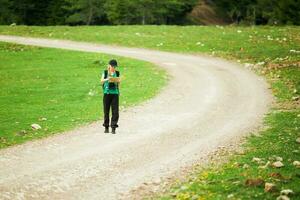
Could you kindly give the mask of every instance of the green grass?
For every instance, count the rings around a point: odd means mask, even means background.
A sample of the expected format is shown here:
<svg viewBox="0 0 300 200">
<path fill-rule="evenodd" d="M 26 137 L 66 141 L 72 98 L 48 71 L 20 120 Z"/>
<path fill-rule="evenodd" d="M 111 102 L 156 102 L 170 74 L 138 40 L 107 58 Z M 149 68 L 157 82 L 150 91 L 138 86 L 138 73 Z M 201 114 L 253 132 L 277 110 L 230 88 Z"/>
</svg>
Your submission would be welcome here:
<svg viewBox="0 0 300 200">
<path fill-rule="evenodd" d="M 89 53 L 52 49 L 0 43 L 0 106 L 1 104 L 0 113 L 0 148 L 21 143 L 25 141 L 46 136 L 73 128 L 102 118 L 102 90 L 100 82 L 100 75 L 105 68 L 108 61 L 112 56 L 94 53 Z M 139 103 L 154 96 L 166 82 L 166 73 L 160 69 L 155 68 L 152 64 L 141 61 L 113 56 L 119 61 L 120 65 L 119 69 L 122 75 L 121 96 L 120 102 L 121 108 Z M 42 129 L 34 131 L 30 128 L 33 123 L 41 125 Z M 23 129 L 27 133 L 22 133 Z M 48 119 L 43 121 L 42 118 Z"/>
<path fill-rule="evenodd" d="M 14 27 L 0 26 L 0 34 L 8 34 L 39 37 L 55 38 L 104 43 L 108 44 L 156 49 L 167 51 L 195 54 L 205 54 L 218 56 L 244 63 L 251 63 L 255 65 L 254 69 L 257 73 L 266 77 L 270 84 L 277 101 L 272 110 L 265 119 L 265 130 L 261 131 L 259 136 L 252 136 L 247 139 L 245 146 L 245 154 L 231 156 L 228 162 L 219 166 L 211 166 L 206 169 L 201 169 L 194 171 L 190 179 L 176 184 L 167 193 L 155 198 L 166 199 L 227 199 L 228 194 L 234 199 L 275 199 L 280 192 L 268 193 L 264 192 L 263 186 L 255 187 L 244 186 L 245 180 L 251 178 L 260 178 L 268 182 L 275 183 L 279 189 L 292 189 L 295 193 L 292 199 L 300 199 L 299 178 L 300 171 L 291 164 L 295 160 L 300 160 L 300 146 L 294 140 L 299 137 L 300 121 L 300 103 L 297 99 L 300 94 L 300 27 L 287 26 L 283 27 L 271 27 L 267 26 L 259 27 L 239 27 L 229 26 L 225 27 L 199 26 L 97 26 L 89 27 L 85 26 L 71 27 L 62 26 L 58 27 L 34 27 L 18 26 Z M 273 161 L 275 155 L 283 158 L 284 167 L 279 169 L 268 167 L 264 169 L 259 169 L 257 164 L 251 161 L 253 157 L 262 158 L 264 162 Z M 269 175 L 273 172 L 279 172 L 284 178 L 274 178 Z M 243 168 L 243 164 L 248 164 L 250 168 Z"/>
<path fill-rule="evenodd" d="M 32 26 L 17 26 L 13 27 L 7 26 L 0 26 L 0 34 L 8 34 L 28 36 L 54 38 L 67 39 L 81 41 L 99 42 L 100 43 L 136 47 L 142 47 L 176 52 L 195 53 L 203 52 L 204 53 L 233 57 L 236 59 L 241 59 L 255 61 L 264 61 L 265 59 L 283 58 L 292 54 L 289 50 L 300 50 L 300 38 L 299 34 L 300 28 L 291 26 L 285 27 L 235 27 L 227 26 L 223 27 L 203 26 L 79 26 L 75 27 L 63 26 L 50 26 L 46 27 Z"/>
</svg>

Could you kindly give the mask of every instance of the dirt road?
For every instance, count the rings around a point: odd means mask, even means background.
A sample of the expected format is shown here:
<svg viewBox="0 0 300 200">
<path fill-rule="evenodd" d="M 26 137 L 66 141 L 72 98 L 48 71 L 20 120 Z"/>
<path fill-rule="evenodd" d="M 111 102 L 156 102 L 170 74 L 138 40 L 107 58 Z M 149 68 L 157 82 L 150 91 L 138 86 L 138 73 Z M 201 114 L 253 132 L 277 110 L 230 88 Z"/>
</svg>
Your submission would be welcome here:
<svg viewBox="0 0 300 200">
<path fill-rule="evenodd" d="M 188 166 L 199 158 L 207 158 L 208 153 L 214 151 L 218 146 L 230 144 L 256 128 L 261 124 L 263 116 L 267 111 L 271 101 L 271 96 L 267 90 L 268 86 L 262 78 L 236 64 L 219 59 L 203 56 L 195 56 L 141 49 L 127 48 L 58 40 L 37 39 L 8 36 L 0 36 L 0 41 L 5 41 L 23 44 L 92 52 L 101 52 L 135 58 L 152 62 L 166 69 L 172 78 L 169 83 L 158 96 L 139 106 L 133 107 L 121 112 L 120 127 L 116 135 L 104 134 L 101 122 L 96 122 L 88 126 L 41 140 L 31 142 L 6 149 L 0 151 L 0 199 L 114 199 L 123 198 L 126 193 L 145 182 L 151 181 L 168 176 L 182 167 Z"/>
</svg>

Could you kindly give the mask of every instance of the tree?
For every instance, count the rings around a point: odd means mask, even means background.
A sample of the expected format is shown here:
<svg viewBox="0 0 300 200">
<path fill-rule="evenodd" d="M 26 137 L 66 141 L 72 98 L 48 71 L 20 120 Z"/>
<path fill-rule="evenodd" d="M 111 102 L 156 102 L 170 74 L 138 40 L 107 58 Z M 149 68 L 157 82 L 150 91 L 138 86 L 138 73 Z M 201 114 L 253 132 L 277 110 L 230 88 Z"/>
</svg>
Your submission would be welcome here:
<svg viewBox="0 0 300 200">
<path fill-rule="evenodd" d="M 105 16 L 104 7 L 105 0 L 67 0 L 67 6 L 65 6 L 65 9 L 69 12 L 69 16 L 67 17 L 66 22 L 72 24 L 84 24 L 88 25 L 96 23 L 97 19 L 99 22 Z"/>
<path fill-rule="evenodd" d="M 278 6 L 275 12 L 275 16 L 278 18 L 280 23 L 285 24 L 289 24 L 300 25 L 300 1 L 298 0 L 279 0 L 278 2 Z"/>
<path fill-rule="evenodd" d="M 109 21 L 113 24 L 119 24 L 121 25 L 126 24 L 130 24 L 134 22 L 137 17 L 137 10 L 133 1 L 129 0 L 110 0 L 112 1 L 107 1 L 104 7 L 105 7 L 107 17 Z"/>
<path fill-rule="evenodd" d="M 199 1 L 204 2 L 208 5 L 222 18 L 228 19 L 231 23 L 256 24 L 291 24 L 300 25 L 300 0 L 0 0 L 0 24 L 9 24 L 13 23 L 31 25 L 54 25 L 69 24 L 74 25 L 117 24 L 186 24 L 190 23 L 186 16 L 196 5 Z"/>
<path fill-rule="evenodd" d="M 105 7 L 106 13 L 109 20 L 114 24 L 179 24 L 185 22 L 185 15 L 192 10 L 193 6 L 196 4 L 197 0 L 163 0 L 165 1 L 157 0 L 111 0 L 106 2 Z"/>
<path fill-rule="evenodd" d="M 10 24 L 14 22 L 14 18 L 15 18 L 14 14 L 12 12 L 12 6 L 13 2 L 10 0 L 0 0 L 0 24 Z"/>
<path fill-rule="evenodd" d="M 47 16 L 47 20 L 46 25 L 61 25 L 65 24 L 66 19 L 67 17 L 68 11 L 66 10 L 67 2 L 63 0 L 51 0 L 51 4 L 47 7 L 47 12 L 46 10 Z"/>
</svg>

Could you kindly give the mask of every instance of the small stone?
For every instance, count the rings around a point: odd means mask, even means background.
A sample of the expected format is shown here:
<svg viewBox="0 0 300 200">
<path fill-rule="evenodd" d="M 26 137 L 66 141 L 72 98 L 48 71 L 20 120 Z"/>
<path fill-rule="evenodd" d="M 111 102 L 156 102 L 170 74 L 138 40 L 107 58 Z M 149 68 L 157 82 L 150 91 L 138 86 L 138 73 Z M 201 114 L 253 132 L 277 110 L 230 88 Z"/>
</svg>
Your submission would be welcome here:
<svg viewBox="0 0 300 200">
<path fill-rule="evenodd" d="M 294 161 L 293 164 L 295 167 L 300 168 L 300 162 L 298 161 Z"/>
<path fill-rule="evenodd" d="M 300 137 L 296 139 L 296 142 L 300 144 Z"/>
<path fill-rule="evenodd" d="M 269 176 L 275 178 L 283 179 L 284 178 L 281 174 L 277 172 L 272 172 L 274 173 L 270 173 Z"/>
<path fill-rule="evenodd" d="M 157 179 L 153 180 L 152 184 L 153 182 L 153 185 L 158 185 L 162 182 L 161 181 L 158 177 Z"/>
<path fill-rule="evenodd" d="M 256 64 L 261 66 L 265 64 L 265 62 L 259 62 Z"/>
<path fill-rule="evenodd" d="M 241 184 L 240 183 L 240 181 L 235 181 L 233 182 L 232 183 L 232 184 L 237 185 Z"/>
<path fill-rule="evenodd" d="M 260 162 L 261 160 L 261 158 L 254 157 L 252 160 L 252 162 Z"/>
<path fill-rule="evenodd" d="M 244 164 L 243 167 L 244 169 L 248 169 L 250 166 L 248 164 Z"/>
<path fill-rule="evenodd" d="M 264 180 L 260 179 L 248 179 L 245 181 L 245 185 L 248 186 L 260 186 L 264 184 L 265 183 Z"/>
<path fill-rule="evenodd" d="M 284 195 L 280 195 L 280 196 L 275 199 L 277 200 L 290 200 L 290 198 Z"/>
<path fill-rule="evenodd" d="M 293 153 L 299 153 L 299 150 L 293 150 Z"/>
<path fill-rule="evenodd" d="M 281 161 L 277 161 L 273 163 L 272 166 L 276 168 L 280 168 L 284 166 L 284 165 Z"/>
<path fill-rule="evenodd" d="M 288 196 L 294 194 L 293 190 L 289 189 L 283 189 L 285 190 L 281 190 L 280 194 L 283 195 Z"/>
<path fill-rule="evenodd" d="M 299 96 L 295 96 L 293 97 L 292 98 L 293 101 L 298 101 L 299 100 Z"/>
<path fill-rule="evenodd" d="M 242 149 L 238 149 L 237 151 L 236 149 L 236 154 L 240 155 L 244 155 L 245 153 L 246 152 Z"/>
<path fill-rule="evenodd" d="M 31 127 L 34 131 L 35 130 L 41 129 L 41 126 L 38 124 L 32 124 Z"/>
<path fill-rule="evenodd" d="M 277 188 L 275 184 L 271 183 L 265 183 L 265 186 L 264 191 L 267 192 L 273 192 L 277 191 Z"/>
<path fill-rule="evenodd" d="M 253 67 L 254 64 L 249 63 L 245 63 L 244 65 L 246 68 L 250 68 Z"/>
<path fill-rule="evenodd" d="M 188 189 L 188 187 L 184 185 L 180 187 L 180 190 L 183 191 L 187 189 Z"/>
</svg>

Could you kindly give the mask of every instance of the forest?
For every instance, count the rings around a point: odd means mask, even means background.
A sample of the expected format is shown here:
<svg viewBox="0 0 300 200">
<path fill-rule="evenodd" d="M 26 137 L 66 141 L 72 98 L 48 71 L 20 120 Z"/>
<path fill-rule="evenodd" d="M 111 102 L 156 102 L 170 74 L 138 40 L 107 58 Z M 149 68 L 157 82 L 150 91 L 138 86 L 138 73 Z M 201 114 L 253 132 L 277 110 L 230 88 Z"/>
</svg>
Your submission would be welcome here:
<svg viewBox="0 0 300 200">
<path fill-rule="evenodd" d="M 155 24 L 180 25 L 201 24 L 201 20 L 193 20 L 193 18 L 199 17 L 192 14 L 194 9 L 201 9 L 198 4 L 204 4 L 212 10 L 217 17 L 227 24 L 264 25 L 282 25 L 286 24 L 291 25 L 300 25 L 300 0 L 0 0 L 0 24 L 5 25 L 13 24 L 22 25 L 114 25 Z"/>
</svg>

